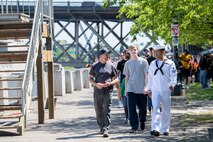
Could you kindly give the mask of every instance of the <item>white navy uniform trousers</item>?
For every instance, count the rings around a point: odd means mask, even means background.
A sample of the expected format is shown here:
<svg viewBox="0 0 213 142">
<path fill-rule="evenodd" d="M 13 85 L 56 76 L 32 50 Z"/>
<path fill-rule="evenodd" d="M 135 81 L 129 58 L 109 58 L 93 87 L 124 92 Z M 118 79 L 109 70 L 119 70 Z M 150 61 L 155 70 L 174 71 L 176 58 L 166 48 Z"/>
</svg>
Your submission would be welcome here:
<svg viewBox="0 0 213 142">
<path fill-rule="evenodd" d="M 161 69 L 159 69 L 161 66 L 163 62 L 156 59 L 150 64 L 148 76 L 148 83 L 147 90 L 151 90 L 152 94 L 152 103 L 153 107 L 152 116 L 151 131 L 155 130 L 162 133 L 165 132 L 169 132 L 171 115 L 171 91 L 169 90 L 169 86 L 175 86 L 177 82 L 177 70 L 175 65 L 173 61 L 168 59 L 165 60 L 163 65 Z M 162 112 L 160 112 L 160 102 L 162 105 Z M 156 64 L 157 61 L 157 66 Z"/>
</svg>

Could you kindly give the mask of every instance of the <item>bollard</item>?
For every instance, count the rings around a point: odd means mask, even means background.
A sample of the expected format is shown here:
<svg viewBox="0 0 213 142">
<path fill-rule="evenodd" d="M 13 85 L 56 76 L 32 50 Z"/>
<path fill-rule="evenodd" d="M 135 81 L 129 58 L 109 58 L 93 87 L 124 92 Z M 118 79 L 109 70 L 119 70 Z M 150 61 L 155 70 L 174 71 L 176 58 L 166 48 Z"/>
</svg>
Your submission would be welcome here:
<svg viewBox="0 0 213 142">
<path fill-rule="evenodd" d="M 83 69 L 83 87 L 86 88 L 90 88 L 91 86 L 90 82 L 89 81 L 89 69 Z"/>
<path fill-rule="evenodd" d="M 60 70 L 54 70 L 54 80 L 55 78 L 54 85 L 54 92 L 55 96 L 61 96 L 65 95 L 65 74 L 63 66 Z"/>
<path fill-rule="evenodd" d="M 83 79 L 82 70 L 75 70 L 74 82 L 74 86 L 76 91 L 81 91 L 83 88 Z"/>
<path fill-rule="evenodd" d="M 66 84 L 65 82 L 66 86 L 66 93 L 73 93 L 74 91 L 74 86 L 73 79 L 74 81 L 73 76 L 73 71 L 67 70 L 65 72 L 65 80 Z"/>
</svg>

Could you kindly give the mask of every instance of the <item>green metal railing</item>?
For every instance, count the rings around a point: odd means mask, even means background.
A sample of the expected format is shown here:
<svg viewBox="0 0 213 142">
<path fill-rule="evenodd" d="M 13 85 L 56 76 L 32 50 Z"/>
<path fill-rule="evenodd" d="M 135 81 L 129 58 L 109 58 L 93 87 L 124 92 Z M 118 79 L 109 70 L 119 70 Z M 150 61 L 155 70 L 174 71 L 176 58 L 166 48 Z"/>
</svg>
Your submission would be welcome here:
<svg viewBox="0 0 213 142">
<path fill-rule="evenodd" d="M 32 1 L 34 0 L 29 1 L 29 0 L 5 0 L 1 2 L 0 0 L 1 5 L 0 9 L 1 13 L 23 13 L 31 15 L 34 11 L 36 6 L 36 0 Z M 86 6 L 99 7 L 103 6 L 103 3 L 101 2 L 86 2 L 88 1 L 82 2 L 72 2 L 64 0 L 60 0 L 62 1 L 54 1 L 52 4 L 52 6 L 63 7 L 71 8 L 72 7 L 82 7 Z M 48 1 L 38 0 L 39 1 L 43 1 L 43 6 L 48 5 Z M 119 7 L 119 6 L 118 2 L 117 4 L 110 6 L 111 7 Z"/>
</svg>

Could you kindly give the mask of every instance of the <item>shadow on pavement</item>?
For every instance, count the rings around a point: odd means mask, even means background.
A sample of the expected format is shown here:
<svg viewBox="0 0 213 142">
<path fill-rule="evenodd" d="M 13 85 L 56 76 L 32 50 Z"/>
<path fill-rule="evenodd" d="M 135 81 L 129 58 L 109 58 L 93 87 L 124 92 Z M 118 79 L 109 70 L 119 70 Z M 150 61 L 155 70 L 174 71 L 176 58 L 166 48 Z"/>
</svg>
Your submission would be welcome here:
<svg viewBox="0 0 213 142">
<path fill-rule="evenodd" d="M 0 137 L 14 136 L 19 136 L 17 133 L 13 132 L 4 131 L 0 131 Z"/>
</svg>

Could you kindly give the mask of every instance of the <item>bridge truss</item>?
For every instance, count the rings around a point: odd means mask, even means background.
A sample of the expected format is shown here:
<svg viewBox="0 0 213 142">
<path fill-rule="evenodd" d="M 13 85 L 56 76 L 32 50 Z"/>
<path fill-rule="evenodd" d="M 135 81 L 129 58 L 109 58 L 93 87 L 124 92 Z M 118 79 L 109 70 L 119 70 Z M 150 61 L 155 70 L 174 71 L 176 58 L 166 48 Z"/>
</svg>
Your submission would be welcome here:
<svg viewBox="0 0 213 142">
<path fill-rule="evenodd" d="M 115 57 L 119 55 L 122 50 L 128 48 L 128 37 L 130 33 L 130 28 L 127 28 L 126 24 L 129 25 L 132 23 L 133 19 L 128 19 L 124 17 L 116 18 L 118 14 L 119 6 L 117 5 L 106 8 L 102 8 L 102 3 L 94 2 L 61 2 L 53 2 L 54 12 L 54 22 L 55 24 L 53 41 L 54 43 L 54 62 L 62 64 L 66 66 L 81 67 L 85 67 L 86 64 L 94 62 L 96 57 L 99 50 L 103 48 L 107 48 L 111 53 Z M 35 1 L 18 1 L 16 2 L 7 0 L 7 3 L 3 3 L 4 6 L 0 8 L 10 13 L 18 12 L 27 14 L 33 17 L 34 13 L 34 9 Z M 151 40 L 144 46 L 143 50 L 144 49 L 154 42 L 156 44 L 158 43 L 153 40 L 151 35 L 147 33 L 143 33 Z M 63 42 L 59 40 L 57 40 L 66 36 L 67 42 Z M 56 26 L 58 30 L 56 30 Z"/>
</svg>

